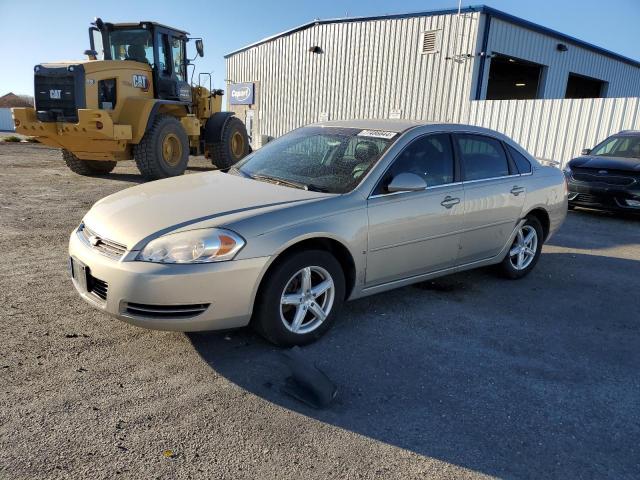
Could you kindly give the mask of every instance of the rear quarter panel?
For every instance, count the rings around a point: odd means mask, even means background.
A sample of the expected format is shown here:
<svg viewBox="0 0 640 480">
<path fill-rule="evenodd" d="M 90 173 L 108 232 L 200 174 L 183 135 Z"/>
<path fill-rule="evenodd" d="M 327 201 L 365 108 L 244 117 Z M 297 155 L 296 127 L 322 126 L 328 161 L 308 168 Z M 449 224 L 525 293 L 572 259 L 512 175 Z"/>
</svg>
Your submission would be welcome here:
<svg viewBox="0 0 640 480">
<path fill-rule="evenodd" d="M 563 172 L 557 168 L 541 166 L 535 169 L 532 175 L 527 177 L 527 193 L 523 213 L 523 217 L 536 208 L 545 210 L 549 214 L 550 225 L 549 238 L 560 228 L 566 217 L 568 208 L 567 192 L 565 180 Z"/>
</svg>

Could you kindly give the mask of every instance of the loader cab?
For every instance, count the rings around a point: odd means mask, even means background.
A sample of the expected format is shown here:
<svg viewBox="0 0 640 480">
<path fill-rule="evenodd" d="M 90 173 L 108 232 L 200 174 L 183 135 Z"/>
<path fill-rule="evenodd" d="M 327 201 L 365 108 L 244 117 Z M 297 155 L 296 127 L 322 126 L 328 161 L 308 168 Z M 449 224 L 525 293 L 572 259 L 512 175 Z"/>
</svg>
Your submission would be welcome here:
<svg viewBox="0 0 640 480">
<path fill-rule="evenodd" d="M 152 70 L 155 98 L 182 102 L 191 104 L 192 100 L 191 88 L 187 80 L 187 70 L 186 43 L 188 39 L 188 33 L 153 22 L 128 23 L 116 24 L 106 23 L 98 19 L 93 26 L 89 29 L 91 48 L 98 57 L 105 60 L 125 60 L 148 64 Z M 144 78 L 132 78 L 133 83 L 140 82 L 140 87 L 144 89 Z"/>
</svg>

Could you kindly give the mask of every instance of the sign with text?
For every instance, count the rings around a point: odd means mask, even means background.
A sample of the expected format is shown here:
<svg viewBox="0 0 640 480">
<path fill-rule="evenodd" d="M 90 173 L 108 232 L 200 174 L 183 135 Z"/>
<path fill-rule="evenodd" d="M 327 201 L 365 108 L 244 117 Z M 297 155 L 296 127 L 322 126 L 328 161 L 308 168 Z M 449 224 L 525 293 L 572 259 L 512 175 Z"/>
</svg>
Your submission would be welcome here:
<svg viewBox="0 0 640 480">
<path fill-rule="evenodd" d="M 254 83 L 238 83 L 230 85 L 230 104 L 235 105 L 250 105 L 254 103 Z"/>
</svg>

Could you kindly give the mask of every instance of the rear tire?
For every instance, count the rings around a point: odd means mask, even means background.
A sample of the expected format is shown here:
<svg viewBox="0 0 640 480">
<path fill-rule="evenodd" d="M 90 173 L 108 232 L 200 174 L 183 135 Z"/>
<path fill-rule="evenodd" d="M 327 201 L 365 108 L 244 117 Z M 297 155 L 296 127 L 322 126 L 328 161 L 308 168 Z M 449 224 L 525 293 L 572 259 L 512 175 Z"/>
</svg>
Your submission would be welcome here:
<svg viewBox="0 0 640 480">
<path fill-rule="evenodd" d="M 274 344 L 281 346 L 305 345 L 319 338 L 331 327 L 339 312 L 345 297 L 345 281 L 342 267 L 335 257 L 325 250 L 308 250 L 294 253 L 284 258 L 269 271 L 263 280 L 254 308 L 252 324 L 258 333 Z M 307 270 L 309 282 L 305 283 L 304 277 Z"/>
<path fill-rule="evenodd" d="M 138 169 L 145 179 L 153 180 L 182 175 L 186 169 L 189 158 L 189 142 L 187 134 L 181 124 L 176 118 L 166 115 L 160 115 L 155 118 L 152 126 L 145 134 L 139 144 L 133 146 L 134 156 Z"/>
<path fill-rule="evenodd" d="M 62 152 L 63 159 L 70 170 L 77 174 L 85 176 L 92 176 L 105 175 L 109 173 L 116 167 L 116 161 L 104 161 L 84 160 L 80 159 L 68 150 L 63 149 Z"/>
<path fill-rule="evenodd" d="M 220 142 L 208 144 L 207 146 L 211 159 L 212 164 L 216 166 L 220 169 L 225 169 L 232 166 L 251 152 L 248 136 L 245 126 L 241 120 L 234 116 L 230 116 L 226 121 L 223 128 Z"/>
<path fill-rule="evenodd" d="M 530 215 L 519 229 L 519 230 L 503 261 L 499 266 L 501 272 L 504 277 L 511 279 L 518 279 L 524 277 L 534 268 L 538 261 L 541 253 L 544 235 L 542 226 L 538 219 Z"/>
</svg>

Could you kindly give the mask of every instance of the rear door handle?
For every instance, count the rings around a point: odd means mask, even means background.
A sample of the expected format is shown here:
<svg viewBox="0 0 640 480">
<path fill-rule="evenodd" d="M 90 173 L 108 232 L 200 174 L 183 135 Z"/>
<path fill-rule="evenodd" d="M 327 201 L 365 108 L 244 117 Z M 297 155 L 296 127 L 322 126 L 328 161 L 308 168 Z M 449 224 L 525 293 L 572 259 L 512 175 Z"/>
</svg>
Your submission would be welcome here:
<svg viewBox="0 0 640 480">
<path fill-rule="evenodd" d="M 446 196 L 444 200 L 441 203 L 441 205 L 448 209 L 459 203 L 460 203 L 460 198 L 448 196 Z"/>
<path fill-rule="evenodd" d="M 525 191 L 525 187 L 515 186 L 511 189 L 510 193 L 514 195 L 515 196 L 517 196 Z"/>
</svg>

